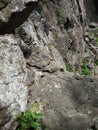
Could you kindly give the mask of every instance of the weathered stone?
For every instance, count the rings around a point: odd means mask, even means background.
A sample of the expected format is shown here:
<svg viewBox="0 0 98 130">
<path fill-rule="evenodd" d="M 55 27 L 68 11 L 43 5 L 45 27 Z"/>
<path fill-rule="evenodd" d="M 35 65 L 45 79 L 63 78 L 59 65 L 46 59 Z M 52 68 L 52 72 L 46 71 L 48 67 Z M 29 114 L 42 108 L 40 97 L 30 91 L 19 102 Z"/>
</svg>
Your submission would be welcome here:
<svg viewBox="0 0 98 130">
<path fill-rule="evenodd" d="M 20 114 L 21 111 L 25 111 L 26 110 L 27 100 L 27 91 L 26 80 L 27 76 L 25 60 L 24 61 L 23 55 L 18 45 L 16 40 L 15 40 L 13 36 L 9 36 L 5 35 L 4 37 L 2 36 L 0 36 L 0 126 L 5 125 L 5 129 L 5 130 L 10 129 L 11 125 L 13 119 L 16 118 L 17 114 Z M 0 128 L 2 130 L 4 127 L 2 128 Z"/>
<path fill-rule="evenodd" d="M 80 79 L 70 78 L 70 79 L 65 76 L 66 74 L 59 73 L 59 72 L 55 74 L 57 75 L 50 74 L 52 75 L 46 74 L 44 76 L 40 76 L 44 74 L 40 72 L 35 72 L 35 76 L 36 78 L 32 86 L 34 88 L 31 92 L 31 97 L 29 101 L 31 105 L 31 107 L 34 102 L 41 102 L 43 105 L 43 114 L 44 112 L 43 124 L 49 128 L 49 130 L 66 130 L 64 129 L 69 130 L 85 130 L 90 129 L 95 123 L 95 125 L 97 129 L 98 122 L 94 120 L 97 116 L 98 118 L 98 104 L 97 106 L 98 98 L 98 85 L 97 79 L 83 78 L 80 77 Z M 39 77 L 38 75 L 39 73 Z"/>
<path fill-rule="evenodd" d="M 46 36 L 44 31 L 43 33 L 42 25 L 39 21 L 35 21 L 33 26 L 33 22 L 29 20 L 30 21 L 26 22 L 20 27 L 18 32 L 16 33 L 19 33 L 21 38 L 24 42 L 25 44 L 20 43 L 22 44 L 20 45 L 23 52 L 27 49 L 27 51 L 29 47 L 30 48 L 32 53 L 30 55 L 28 59 L 27 57 L 27 63 L 31 66 L 36 66 L 34 67 L 39 68 L 43 70 L 47 70 L 48 69 L 49 71 L 49 68 L 52 70 L 52 68 L 54 65 L 54 69 L 56 70 L 60 70 L 61 67 L 64 70 L 66 70 L 65 65 L 63 59 L 58 51 L 52 44 L 54 42 L 52 37 L 50 34 L 47 38 L 47 34 Z M 48 66 L 53 62 L 54 61 L 55 61 L 53 66 L 51 65 L 49 66 L 51 67 L 47 67 Z M 39 26 L 36 31 L 35 25 L 36 26 Z M 26 52 L 28 53 L 31 51 Z M 24 47 L 25 49 L 25 50 L 23 49 Z M 33 58 L 34 57 L 36 58 Z"/>
</svg>

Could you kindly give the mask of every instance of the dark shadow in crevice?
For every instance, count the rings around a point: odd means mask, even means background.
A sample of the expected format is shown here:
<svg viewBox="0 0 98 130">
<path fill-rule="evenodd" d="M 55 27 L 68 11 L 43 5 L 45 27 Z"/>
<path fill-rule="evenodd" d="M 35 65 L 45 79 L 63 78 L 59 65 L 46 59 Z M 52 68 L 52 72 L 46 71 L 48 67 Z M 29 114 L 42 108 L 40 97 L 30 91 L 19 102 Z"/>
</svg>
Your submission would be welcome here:
<svg viewBox="0 0 98 130">
<path fill-rule="evenodd" d="M 35 9 L 36 9 L 36 8 L 38 4 L 38 2 L 31 2 L 27 4 L 26 3 L 26 8 L 21 12 L 16 12 L 12 14 L 8 22 L 9 23 L 5 23 L 3 22 L 1 27 L 0 28 L 0 34 L 4 35 L 2 34 L 8 34 L 13 33 L 15 29 L 21 25 L 21 24 L 25 22 L 25 21 L 29 16 L 31 12 Z"/>
<path fill-rule="evenodd" d="M 93 0 L 93 1 L 95 8 L 95 14 L 98 15 L 98 0 Z"/>
<path fill-rule="evenodd" d="M 91 126 L 90 129 L 91 130 L 98 130 L 95 125 L 95 124 Z"/>
<path fill-rule="evenodd" d="M 73 28 L 73 24 L 71 20 L 70 21 L 68 17 L 67 16 L 66 21 L 64 24 L 64 29 L 69 30 L 67 29 Z"/>
<path fill-rule="evenodd" d="M 32 52 L 31 49 L 22 47 L 20 47 L 22 51 L 25 58 L 28 59 L 31 55 Z"/>
<path fill-rule="evenodd" d="M 4 9 L 5 8 L 7 8 L 5 7 L 9 4 L 8 3 L 4 3 L 6 4 L 1 8 L 0 7 L 0 11 Z"/>
<path fill-rule="evenodd" d="M 84 0 L 84 4 L 86 11 L 87 22 L 89 23 L 92 22 L 98 23 L 98 0 Z"/>
<path fill-rule="evenodd" d="M 79 17 L 81 24 L 83 23 L 83 19 L 82 14 L 81 6 L 79 2 L 79 0 L 76 0 L 77 3 L 80 16 Z"/>
</svg>

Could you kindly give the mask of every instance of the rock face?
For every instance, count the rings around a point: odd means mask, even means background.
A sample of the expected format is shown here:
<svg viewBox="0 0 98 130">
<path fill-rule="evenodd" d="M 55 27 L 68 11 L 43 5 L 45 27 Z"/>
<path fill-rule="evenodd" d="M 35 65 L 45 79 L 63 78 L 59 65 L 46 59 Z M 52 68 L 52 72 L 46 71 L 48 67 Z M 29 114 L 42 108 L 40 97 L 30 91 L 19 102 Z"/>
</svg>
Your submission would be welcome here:
<svg viewBox="0 0 98 130">
<path fill-rule="evenodd" d="M 40 8 L 42 8 L 41 12 L 42 18 L 43 16 L 46 21 L 45 21 L 48 26 L 48 31 L 51 31 L 53 34 L 55 46 L 59 51 L 65 63 L 69 66 L 71 72 L 72 71 L 82 74 L 82 69 L 84 61 L 84 59 L 87 63 L 87 65 L 91 72 L 91 75 L 94 75 L 94 67 L 96 60 L 96 56 L 98 53 L 98 48 L 97 48 L 95 40 L 93 40 L 97 38 L 91 36 L 90 34 L 92 34 L 92 28 L 87 27 L 90 26 L 94 26 L 93 23 L 95 23 L 95 27 L 97 26 L 98 18 L 96 11 L 97 5 L 93 4 L 96 2 L 92 0 L 88 1 L 79 0 L 71 1 L 63 0 L 57 2 L 53 1 L 49 2 L 49 1 L 46 3 L 44 2 L 40 4 Z M 45 33 L 47 29 L 46 28 Z"/>
<path fill-rule="evenodd" d="M 79 0 L 62 0 L 58 1 L 50 0 L 51 1 L 45 0 L 39 2 L 39 4 L 37 0 L 23 0 L 17 1 L 13 0 L 11 1 L 7 0 L 5 1 L 1 0 L 0 3 L 0 35 L 1 33 L 0 40 L 0 130 L 15 130 L 17 123 L 12 123 L 15 121 L 16 115 L 20 114 L 20 112 L 30 108 L 36 103 L 41 104 L 38 111 L 43 113 L 44 116 L 42 122 L 42 130 L 46 127 L 50 130 L 98 130 L 98 82 L 96 77 L 98 76 L 97 72 L 98 64 L 98 49 L 96 41 L 97 41 L 96 35 L 98 35 L 96 26 L 98 21 L 97 16 L 97 4 L 92 0 L 87 1 Z M 94 31 L 93 37 L 89 35 L 89 31 L 94 28 L 93 33 Z M 83 76 L 84 73 L 89 74 L 89 77 Z M 93 11 L 95 11 L 93 18 Z M 88 10 L 93 7 L 90 11 Z"/>
<path fill-rule="evenodd" d="M 22 52 L 21 52 L 17 42 L 12 36 L 8 36 L 6 34 L 3 38 L 3 36 L 0 36 L 0 128 L 1 130 L 4 129 L 4 130 L 9 129 L 12 124 L 13 118 L 14 117 L 22 111 L 24 111 L 26 110 L 27 100 L 27 89 L 26 82 L 25 82 L 27 77 L 26 66 L 24 58 Z M 5 125 L 3 128 L 1 127 L 4 125 Z"/>
</svg>

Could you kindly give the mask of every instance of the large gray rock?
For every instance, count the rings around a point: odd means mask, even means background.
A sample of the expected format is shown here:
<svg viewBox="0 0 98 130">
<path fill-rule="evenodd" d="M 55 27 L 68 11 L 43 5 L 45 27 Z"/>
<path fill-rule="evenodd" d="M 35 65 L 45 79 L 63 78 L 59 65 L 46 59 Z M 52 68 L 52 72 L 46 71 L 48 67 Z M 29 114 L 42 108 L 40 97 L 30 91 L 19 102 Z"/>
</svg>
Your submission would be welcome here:
<svg viewBox="0 0 98 130">
<path fill-rule="evenodd" d="M 0 36 L 0 130 L 6 130 L 10 129 L 12 123 L 14 119 L 21 111 L 25 111 L 26 110 L 27 100 L 27 89 L 26 82 L 25 82 L 27 77 L 26 66 L 24 58 L 22 53 L 19 47 L 17 42 L 14 38 L 13 36 L 9 36 L 5 35 L 4 37 L 2 36 Z"/>
<path fill-rule="evenodd" d="M 33 84 L 31 81 L 31 88 L 29 92 L 29 107 L 32 107 L 32 104 L 35 104 L 36 102 L 41 105 L 40 111 L 42 111 L 44 115 L 43 122 L 43 126 L 49 127 L 47 128 L 50 130 L 90 130 L 91 127 L 92 129 L 92 130 L 97 130 L 98 128 L 98 83 L 97 79 L 88 78 L 78 77 L 67 77 L 65 73 L 58 72 L 50 75 L 51 74 L 36 71 L 34 68 L 30 69 L 30 70 L 34 71 L 35 75 L 30 79 L 34 79 Z M 95 127 L 97 129 L 93 129 Z M 30 81 L 29 84 L 30 86 Z"/>
</svg>

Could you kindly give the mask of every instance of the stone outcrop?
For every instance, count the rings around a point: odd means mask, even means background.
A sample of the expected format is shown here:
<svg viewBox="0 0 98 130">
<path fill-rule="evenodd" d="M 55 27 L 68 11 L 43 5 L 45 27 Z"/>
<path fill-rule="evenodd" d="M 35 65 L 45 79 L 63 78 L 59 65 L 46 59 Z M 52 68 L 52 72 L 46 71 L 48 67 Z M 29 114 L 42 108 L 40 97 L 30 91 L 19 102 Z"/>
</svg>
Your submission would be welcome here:
<svg viewBox="0 0 98 130">
<path fill-rule="evenodd" d="M 0 130 L 16 130 L 17 122 L 15 120 L 19 114 L 27 109 L 31 109 L 34 104 L 38 103 L 40 107 L 38 111 L 43 113 L 44 116 L 42 122 L 41 130 L 43 130 L 47 127 L 50 130 L 98 130 L 98 82 L 96 77 L 97 75 L 97 59 L 98 49 L 95 43 L 94 38 L 89 37 L 89 29 L 96 29 L 94 30 L 96 33 L 97 17 L 95 21 L 95 17 L 97 12 L 97 5 L 91 0 L 87 1 L 79 0 L 62 0 L 58 1 L 52 0 L 44 0 L 39 2 L 39 4 L 37 0 L 22 0 L 18 1 L 12 0 L 13 1 L 8 0 L 4 1 L 2 0 L 0 6 L 0 35 L 1 33 L 0 40 Z M 86 65 L 90 70 L 90 76 L 88 77 L 82 75 L 82 68 L 84 59 L 86 61 Z M 89 12 L 88 11 L 90 7 L 94 7 Z M 94 17 L 92 19 L 93 11 L 95 11 Z M 70 72 L 66 71 L 66 63 L 68 68 L 67 68 Z M 86 19 L 88 18 L 91 22 L 91 23 Z M 91 6 L 90 1 L 92 4 Z"/>
</svg>

